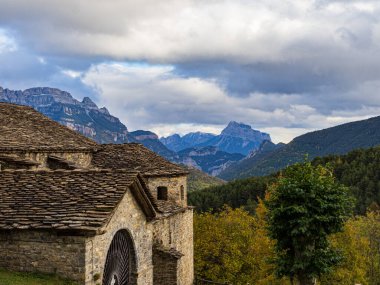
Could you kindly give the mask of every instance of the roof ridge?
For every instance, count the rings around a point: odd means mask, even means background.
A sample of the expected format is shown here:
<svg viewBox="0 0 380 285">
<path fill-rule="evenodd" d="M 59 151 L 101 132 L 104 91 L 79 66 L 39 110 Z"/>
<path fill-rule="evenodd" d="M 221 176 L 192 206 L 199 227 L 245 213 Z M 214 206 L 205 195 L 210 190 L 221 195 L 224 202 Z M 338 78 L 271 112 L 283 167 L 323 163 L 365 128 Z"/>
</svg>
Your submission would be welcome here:
<svg viewBox="0 0 380 285">
<path fill-rule="evenodd" d="M 99 148 L 93 154 L 92 166 L 99 167 L 116 169 L 125 167 L 135 169 L 141 172 L 144 177 L 163 176 L 174 176 L 187 175 L 189 172 L 179 165 L 169 161 L 143 145 L 138 143 L 128 143 L 124 144 L 105 144 L 99 145 Z"/>
<path fill-rule="evenodd" d="M 38 169 L 34 170 L 28 169 L 5 169 L 1 171 L 0 172 L 0 176 L 2 172 L 3 173 L 34 173 L 38 174 L 45 173 L 124 173 L 137 174 L 135 175 L 142 174 L 138 171 L 133 169 L 123 168 L 118 169 L 104 168 L 90 168 L 86 169 L 81 168 L 77 169 L 70 170 L 66 169 Z"/>
</svg>

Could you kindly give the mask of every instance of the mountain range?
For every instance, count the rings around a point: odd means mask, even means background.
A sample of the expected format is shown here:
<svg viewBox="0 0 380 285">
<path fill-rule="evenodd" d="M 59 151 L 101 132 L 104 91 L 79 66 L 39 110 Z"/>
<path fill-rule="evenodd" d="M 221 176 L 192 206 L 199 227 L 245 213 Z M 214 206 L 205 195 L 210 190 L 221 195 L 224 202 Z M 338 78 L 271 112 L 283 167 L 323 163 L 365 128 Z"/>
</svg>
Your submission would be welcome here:
<svg viewBox="0 0 380 285">
<path fill-rule="evenodd" d="M 138 142 L 171 161 L 189 166 L 206 172 L 215 176 L 232 163 L 241 160 L 252 149 L 256 149 L 264 139 L 270 139 L 269 135 L 252 129 L 247 125 L 240 123 L 230 122 L 220 135 L 197 132 L 182 136 L 176 135 L 159 139 L 155 133 L 144 130 L 140 130 L 129 132 L 126 126 L 116 117 L 111 115 L 105 107 L 100 108 L 87 96 L 81 101 L 77 100 L 70 93 L 55 88 L 45 87 L 30 88 L 23 91 L 0 88 L 0 101 L 5 102 L 30 106 L 54 120 L 100 143 L 115 143 Z"/>
<path fill-rule="evenodd" d="M 0 87 L 0 102 L 6 102 L 31 106 L 52 119 L 100 143 L 115 143 L 138 142 L 144 145 L 170 161 L 198 169 L 226 180 L 232 180 L 245 177 L 266 175 L 277 171 L 289 165 L 303 160 L 306 154 L 311 158 L 333 154 L 344 154 L 356 148 L 368 148 L 380 144 L 380 117 L 375 117 L 367 120 L 359 121 L 305 134 L 297 137 L 287 144 L 274 144 L 271 140 L 270 135 L 253 129 L 249 125 L 232 121 L 223 130 L 219 135 L 209 133 L 195 132 L 183 135 L 175 134 L 168 137 L 159 138 L 155 133 L 144 130 L 140 130 L 129 132 L 126 126 L 116 117 L 110 114 L 105 107 L 100 108 L 87 96 L 81 101 L 77 100 L 69 93 L 55 88 L 43 87 L 30 88 L 23 91 L 15 91 Z"/>
<path fill-rule="evenodd" d="M 199 169 L 213 176 L 219 175 L 223 170 L 227 169 L 232 163 L 236 163 L 244 158 L 250 152 L 258 150 L 263 142 L 271 142 L 270 135 L 251 128 L 251 126 L 233 121 L 231 121 L 222 131 L 219 135 L 208 133 L 197 132 L 189 133 L 181 137 L 178 133 L 167 137 L 160 138 L 160 142 L 166 147 L 172 151 L 177 153 L 177 157 L 173 161 L 192 167 Z"/>
<path fill-rule="evenodd" d="M 182 137 L 177 134 L 164 138 L 159 139 L 167 148 L 177 152 L 187 148 L 198 147 L 205 147 L 214 146 L 219 150 L 230 154 L 239 153 L 245 156 L 250 152 L 259 148 L 264 141 L 271 141 L 270 135 L 251 128 L 251 126 L 233 121 L 231 121 L 223 131 L 218 135 L 207 133 L 196 132 L 187 134 Z"/>
</svg>

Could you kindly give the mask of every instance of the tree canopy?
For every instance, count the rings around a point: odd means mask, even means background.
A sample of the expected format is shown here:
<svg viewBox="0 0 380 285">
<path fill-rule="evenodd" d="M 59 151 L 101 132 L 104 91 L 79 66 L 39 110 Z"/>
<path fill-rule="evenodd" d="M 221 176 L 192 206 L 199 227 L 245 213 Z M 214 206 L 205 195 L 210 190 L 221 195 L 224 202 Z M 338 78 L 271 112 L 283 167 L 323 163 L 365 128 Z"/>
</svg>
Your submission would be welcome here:
<svg viewBox="0 0 380 285">
<path fill-rule="evenodd" d="M 348 193 L 348 188 L 336 182 L 330 169 L 322 166 L 314 166 L 309 162 L 301 164 L 296 164 L 284 170 L 277 182 L 270 188 L 270 197 L 267 203 L 268 211 L 268 226 L 270 237 L 276 240 L 276 250 L 277 256 L 275 260 L 278 276 L 287 276 L 298 281 L 301 285 L 314 284 L 313 279 L 331 270 L 340 260 L 340 254 L 330 246 L 328 239 L 329 235 L 343 230 L 344 222 L 348 217 L 353 203 Z"/>
</svg>

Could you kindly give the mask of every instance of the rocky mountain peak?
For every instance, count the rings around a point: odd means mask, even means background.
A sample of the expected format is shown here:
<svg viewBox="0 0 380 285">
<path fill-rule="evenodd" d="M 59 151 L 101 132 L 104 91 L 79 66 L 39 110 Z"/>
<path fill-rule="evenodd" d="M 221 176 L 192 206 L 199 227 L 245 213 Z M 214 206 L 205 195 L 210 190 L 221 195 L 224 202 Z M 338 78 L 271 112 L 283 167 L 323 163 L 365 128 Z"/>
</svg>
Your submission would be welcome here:
<svg viewBox="0 0 380 285">
<path fill-rule="evenodd" d="M 160 140 L 165 146 L 174 151 L 180 151 L 184 149 L 193 147 L 206 142 L 216 136 L 216 135 L 213 134 L 200 132 L 196 132 L 192 132 L 185 135 L 181 137 L 179 134 L 174 134 L 165 138 L 166 137 L 162 137 Z"/>
<path fill-rule="evenodd" d="M 245 129 L 251 129 L 251 126 L 248 125 L 241 122 L 231 121 L 230 121 L 226 127 L 225 130 L 228 129 L 242 128 Z"/>
<path fill-rule="evenodd" d="M 221 133 L 221 135 L 234 137 L 238 137 L 246 140 L 253 141 L 261 140 L 262 141 L 266 140 L 271 141 L 270 135 L 266 133 L 263 133 L 257 130 L 252 129 L 252 127 L 248 125 L 243 123 L 239 123 L 235 121 L 231 121 L 227 126 Z"/>
<path fill-rule="evenodd" d="M 48 97 L 52 99 L 51 100 L 55 102 L 67 104 L 76 105 L 79 103 L 70 93 L 56 88 L 44 87 L 33 87 L 35 88 L 30 88 L 23 91 L 22 90 L 22 95 L 25 99 L 26 100 L 36 101 L 36 104 L 38 104 L 38 100 L 47 102 L 45 101 L 47 100 L 42 98 L 44 97 Z"/>
<path fill-rule="evenodd" d="M 103 107 L 99 109 L 100 112 L 107 115 L 111 115 L 110 114 L 107 108 L 105 107 Z"/>
<path fill-rule="evenodd" d="M 216 136 L 216 135 L 209 133 L 204 133 L 199 131 L 197 132 L 192 132 L 185 135 L 182 138 L 186 140 L 197 140 L 197 142 L 198 144 L 208 140 Z"/>
<path fill-rule="evenodd" d="M 177 140 L 181 139 L 181 136 L 180 135 L 175 133 L 175 134 L 169 136 L 165 138 L 164 136 L 162 139 L 173 140 Z"/>
<path fill-rule="evenodd" d="M 98 106 L 88 97 L 84 97 L 82 101 L 82 105 L 83 103 L 87 108 L 92 109 L 98 109 Z"/>
</svg>

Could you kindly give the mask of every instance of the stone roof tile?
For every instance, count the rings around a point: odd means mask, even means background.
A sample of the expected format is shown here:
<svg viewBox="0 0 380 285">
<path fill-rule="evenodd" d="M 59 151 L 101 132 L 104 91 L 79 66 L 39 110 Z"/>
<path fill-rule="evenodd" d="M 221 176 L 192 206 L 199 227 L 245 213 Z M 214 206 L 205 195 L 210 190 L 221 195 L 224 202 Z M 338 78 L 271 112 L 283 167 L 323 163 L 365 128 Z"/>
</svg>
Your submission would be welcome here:
<svg viewBox="0 0 380 285">
<path fill-rule="evenodd" d="M 187 175 L 188 171 L 180 166 L 170 162 L 158 155 L 141 144 L 135 143 L 130 143 L 126 144 L 108 144 L 100 145 L 97 151 L 93 154 L 93 158 L 92 160 L 93 166 L 101 168 L 107 168 L 118 169 L 123 168 L 132 169 L 140 172 L 144 177 L 161 176 L 170 176 Z"/>
<path fill-rule="evenodd" d="M 116 170 L 78 170 L 34 171 L 17 170 L 0 172 L 0 230 L 23 229 L 45 229 L 66 230 L 97 231 L 107 223 L 126 191 L 131 190 L 138 201 L 151 199 L 146 197 L 147 189 L 143 189 L 143 193 L 137 193 L 133 185 L 137 184 L 145 186 L 142 178 L 136 171 Z M 138 183 L 141 179 L 142 184 Z"/>
<path fill-rule="evenodd" d="M 36 111 L 31 107 L 5 103 L 0 103 L 0 132 L 0 150 L 79 150 L 94 149 L 98 146 L 95 142 L 56 122 Z"/>
</svg>

